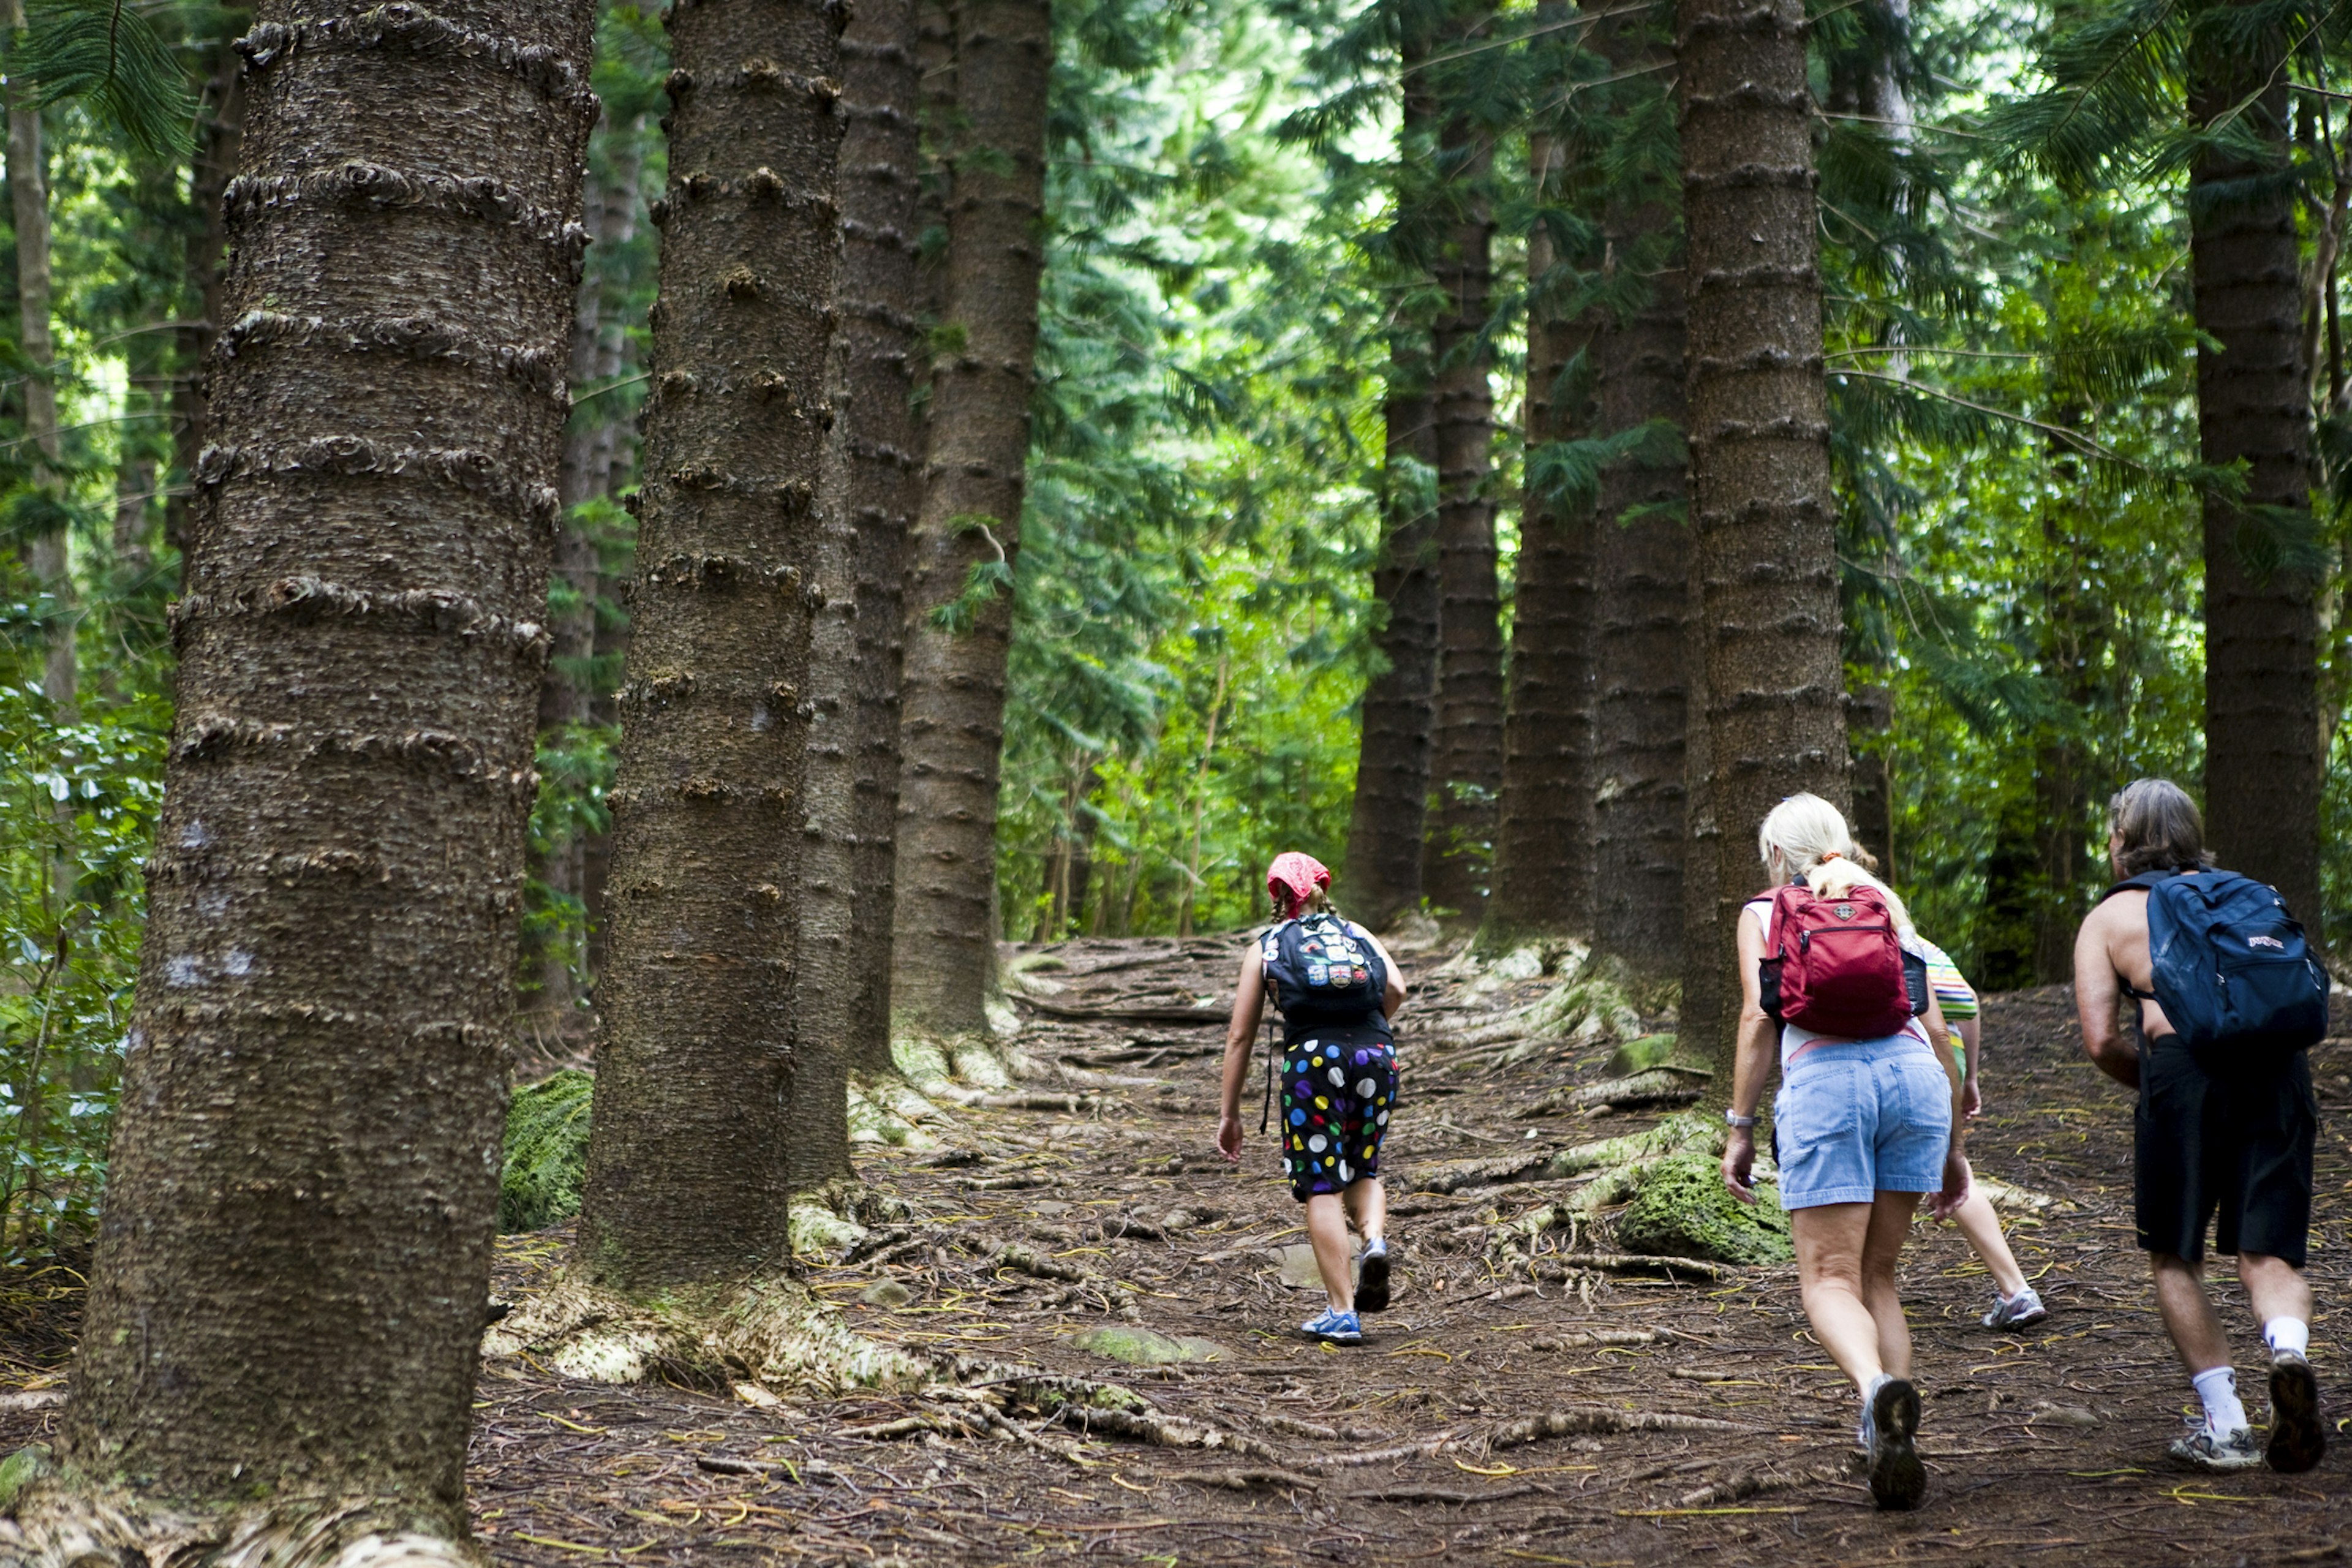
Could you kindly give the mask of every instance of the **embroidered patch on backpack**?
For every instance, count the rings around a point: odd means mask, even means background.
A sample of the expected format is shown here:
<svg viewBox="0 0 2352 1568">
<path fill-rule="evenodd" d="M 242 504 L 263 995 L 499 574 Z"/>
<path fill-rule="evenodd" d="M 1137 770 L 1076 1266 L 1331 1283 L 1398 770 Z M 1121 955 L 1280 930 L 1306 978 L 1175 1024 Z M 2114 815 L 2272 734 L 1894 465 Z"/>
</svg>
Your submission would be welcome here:
<svg viewBox="0 0 2352 1568">
<path fill-rule="evenodd" d="M 1850 921 L 1855 918 L 1856 912 L 1855 906 L 1849 903 L 1841 903 L 1832 907 L 1831 911 L 1834 917 L 1843 921 Z"/>
</svg>

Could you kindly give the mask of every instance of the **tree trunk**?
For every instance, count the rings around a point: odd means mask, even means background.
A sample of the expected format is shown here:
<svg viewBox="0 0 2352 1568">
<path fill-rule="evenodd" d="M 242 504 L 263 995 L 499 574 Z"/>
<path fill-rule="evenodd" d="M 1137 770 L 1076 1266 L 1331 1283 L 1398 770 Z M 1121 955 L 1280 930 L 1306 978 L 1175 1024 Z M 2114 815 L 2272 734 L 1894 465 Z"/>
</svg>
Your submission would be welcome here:
<svg viewBox="0 0 2352 1568">
<path fill-rule="evenodd" d="M 325 18 L 268 4 L 247 41 L 253 124 L 227 203 L 230 332 L 215 373 L 213 441 L 201 466 L 186 594 L 177 607 L 178 704 L 148 891 L 151 909 L 81 1352 L 59 1433 L 65 1477 L 19 1511 L 23 1534 L 51 1542 L 74 1521 L 73 1478 L 138 1477 L 132 1516 L 203 1508 L 199 1541 L 320 1505 L 352 1506 L 342 1521 L 272 1563 L 323 1563 L 373 1531 L 464 1536 L 463 1475 L 490 1261 L 546 577 L 583 145 L 593 116 L 587 0 L 479 0 L 467 13 L 481 30 L 352 5 Z M 79 1518 L 114 1544 L 87 1560 L 130 1558 L 121 1528 Z"/>
<path fill-rule="evenodd" d="M 1432 333 L 1433 405 L 1438 473 L 1437 537 L 1441 645 L 1433 761 L 1436 813 L 1428 828 L 1422 880 L 1428 901 L 1475 922 L 1482 916 L 1490 876 L 1503 768 L 1504 690 L 1503 649 L 1493 500 L 1488 493 L 1493 431 L 1492 353 L 1483 342 L 1489 311 L 1493 220 L 1487 185 L 1494 147 L 1487 128 L 1461 114 L 1444 124 L 1438 155 L 1439 177 L 1447 185 L 1451 221 L 1432 274 L 1444 299 Z M 1465 43 L 1482 37 L 1492 13 L 1475 5 L 1452 36 Z"/>
<path fill-rule="evenodd" d="M 541 686 L 538 721 L 541 735 L 555 734 L 593 721 L 601 552 L 596 525 L 576 514 L 576 508 L 606 496 L 620 420 L 609 398 L 600 396 L 575 412 L 566 434 L 558 484 L 565 513 L 555 546 L 553 574 L 559 589 L 550 607 L 551 658 Z M 570 351 L 569 377 L 581 393 L 611 383 L 621 372 L 626 353 L 625 320 L 608 300 L 610 257 L 635 239 L 642 142 L 634 126 L 606 126 L 597 132 L 607 156 L 601 178 L 593 168 L 584 193 L 583 226 L 590 237 L 589 268 L 578 291 Z M 572 938 L 558 938 L 538 958 L 538 1010 L 560 1032 L 576 1016 L 583 998 L 575 976 L 585 958 Z M 581 900 L 584 892 L 584 843 L 576 837 L 555 846 L 533 865 L 534 874 L 558 897 Z"/>
<path fill-rule="evenodd" d="M 795 1028 L 795 972 L 810 806 L 804 786 L 810 729 L 812 621 L 820 603 L 818 495 L 826 441 L 826 378 L 841 242 L 834 194 L 841 121 L 834 100 L 841 8 L 812 0 L 707 0 L 671 13 L 669 188 L 653 213 L 663 230 L 631 641 L 622 697 L 623 744 L 614 790 L 608 959 L 598 998 L 604 1023 L 579 1234 L 579 1262 L 588 1281 L 639 1300 L 678 1287 L 736 1280 L 788 1264 L 788 1181 L 793 1169 L 845 1165 L 845 1110 L 836 1104 L 831 1125 L 800 1122 L 802 1080 L 839 1082 L 839 1044 Z"/>
<path fill-rule="evenodd" d="M 1719 1083 L 1727 1085 L 1738 997 L 1733 936 L 1738 906 L 1763 880 L 1752 849 L 1757 824 L 1784 795 L 1809 790 L 1844 808 L 1849 801 L 1837 592 L 1803 13 L 1796 0 L 1679 0 L 1677 52 L 1688 271 L 1688 383 L 1697 642 L 1690 657 L 1704 663 L 1705 781 L 1693 794 L 1690 837 L 1715 840 L 1713 915 L 1685 934 L 1684 1026 L 1689 1049 L 1717 1057 Z"/>
<path fill-rule="evenodd" d="M 214 47 L 209 76 L 201 94 L 189 179 L 189 203 L 194 223 L 184 243 L 184 321 L 175 333 L 177 369 L 173 398 L 173 482 L 165 512 L 164 536 L 169 546 L 185 555 L 194 473 L 209 433 L 205 382 L 221 318 L 226 226 L 222 197 L 238 165 L 245 113 L 243 64 L 233 37 L 224 37 Z"/>
<path fill-rule="evenodd" d="M 808 783 L 812 819 L 818 822 L 803 897 L 801 1026 L 840 1041 L 847 1069 L 866 1074 L 889 1071 L 889 965 L 893 909 L 906 532 L 919 493 L 923 429 L 912 404 L 920 166 L 917 15 L 914 0 L 868 0 L 854 8 L 841 47 L 845 128 L 839 161 L 839 196 L 845 252 L 835 354 L 835 419 L 827 463 L 818 580 L 828 602 L 817 627 L 811 692 L 817 700 Z"/>
<path fill-rule="evenodd" d="M 2316 926 L 2320 917 L 2318 807 L 2323 760 L 2318 753 L 2316 595 L 2311 571 L 2282 553 L 2308 531 L 2312 437 L 2307 370 L 2303 363 L 2294 193 L 2287 177 L 2287 93 L 2279 36 L 2269 32 L 2260 45 L 2230 47 L 2217 40 L 2192 52 L 2189 115 L 2200 126 L 2236 112 L 2264 150 L 2253 158 L 2208 147 L 2191 165 L 2189 206 L 2196 321 L 2208 340 L 2197 356 L 2200 458 L 2210 465 L 2248 464 L 2242 503 L 2209 493 L 2203 502 L 2206 617 L 2206 820 L 2209 844 L 2224 866 L 2275 885 L 2296 915 Z"/>
<path fill-rule="evenodd" d="M 1900 882 L 1894 835 L 1892 781 L 1885 743 L 1891 734 L 1894 718 L 1892 690 L 1884 685 L 1867 685 L 1852 691 L 1846 710 L 1850 739 L 1853 799 L 1850 826 L 1857 841 L 1878 857 L 1884 878 L 1891 883 Z"/>
<path fill-rule="evenodd" d="M 79 612 L 71 572 L 69 519 L 58 473 L 60 454 L 57 397 L 53 380 L 55 351 L 51 319 L 51 221 L 47 205 L 44 130 L 30 82 L 14 79 L 7 83 L 7 174 L 14 225 L 21 346 L 30 372 L 23 379 L 26 438 L 32 447 L 30 483 L 40 500 L 40 513 L 31 525 L 27 563 L 47 602 L 43 614 L 46 643 L 43 691 L 60 721 L 70 722 L 78 714 L 76 637 Z M 5 20 L 13 35 L 21 33 L 26 24 L 24 0 L 5 0 Z"/>
<path fill-rule="evenodd" d="M 1680 461 L 1662 468 L 1630 460 L 1612 465 L 1602 477 L 1597 577 L 1595 794 L 1594 946 L 1644 974 L 1668 979 L 1681 973 L 1684 913 L 1685 666 L 1689 644 L 1689 528 L 1684 516 L 1687 472 Z M 1601 426 L 1612 435 L 1655 421 L 1683 426 L 1685 278 L 1678 246 L 1651 279 L 1648 300 L 1601 336 Z M 1653 200 L 1622 214 L 1611 226 L 1611 247 L 1622 265 L 1658 254 L 1675 216 L 1667 200 Z M 1620 71 L 1638 63 L 1612 54 Z"/>
<path fill-rule="evenodd" d="M 1338 890 L 1352 916 L 1378 931 L 1421 903 L 1423 849 L 1430 786 L 1439 637 L 1440 592 L 1434 560 L 1436 519 L 1433 486 L 1437 466 L 1427 334 L 1410 297 L 1425 280 L 1417 267 L 1423 222 L 1416 161 L 1426 156 L 1438 112 L 1425 68 L 1432 44 L 1421 9 L 1405 5 L 1400 12 L 1402 88 L 1394 196 L 1400 214 L 1391 231 L 1397 256 L 1392 285 L 1404 298 L 1392 307 L 1383 411 L 1382 539 L 1371 589 L 1385 616 L 1373 637 L 1380 666 L 1369 679 L 1361 706 L 1360 748 L 1343 870 Z M 1131 908 L 1137 871 L 1130 863 L 1128 902 Z"/>
<path fill-rule="evenodd" d="M 936 336 L 924 495 L 910 544 L 892 977 L 893 1032 L 941 1043 L 981 1037 L 993 963 L 994 838 L 1014 562 L 1022 509 L 1041 269 L 1045 123 L 1053 49 L 1049 0 L 961 0 L 955 17 L 958 152 L 950 169 L 944 316 Z"/>
<path fill-rule="evenodd" d="M 1595 521 L 1591 498 L 1559 498 L 1532 478 L 1541 447 L 1591 435 L 1590 384 L 1563 387 L 1562 375 L 1591 343 L 1593 319 L 1558 309 L 1559 283 L 1546 281 L 1559 262 L 1550 227 L 1539 218 L 1528 234 L 1529 315 L 1525 417 L 1528 478 L 1524 492 L 1496 859 L 1486 924 L 1501 942 L 1537 933 L 1590 936 L 1593 914 L 1593 647 Z M 1530 135 L 1530 163 L 1539 207 L 1559 205 L 1569 161 L 1565 142 L 1538 131 Z"/>
</svg>

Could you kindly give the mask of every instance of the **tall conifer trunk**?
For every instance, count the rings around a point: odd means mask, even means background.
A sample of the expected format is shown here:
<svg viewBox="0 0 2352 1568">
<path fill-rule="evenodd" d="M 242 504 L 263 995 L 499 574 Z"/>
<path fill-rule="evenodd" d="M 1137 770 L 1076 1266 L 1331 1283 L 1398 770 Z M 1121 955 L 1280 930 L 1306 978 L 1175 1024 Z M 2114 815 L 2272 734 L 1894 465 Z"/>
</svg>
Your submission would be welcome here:
<svg viewBox="0 0 2352 1568">
<path fill-rule="evenodd" d="M 1786 795 L 1810 790 L 1843 808 L 1849 798 L 1816 229 L 1803 10 L 1798 0 L 1679 0 L 1677 52 L 1688 275 L 1687 374 L 1696 639 L 1690 656 L 1703 669 L 1705 701 L 1689 728 L 1708 731 L 1695 753 L 1689 838 L 1712 845 L 1711 891 L 1685 930 L 1684 1026 L 1689 1050 L 1718 1058 L 1717 1094 L 1729 1091 L 1728 1049 L 1737 1021 L 1734 935 L 1738 906 L 1762 881 L 1753 851 L 1756 825 Z"/>
<path fill-rule="evenodd" d="M 151 908 L 81 1349 L 58 1436 L 63 1473 L 26 1499 L 0 1552 L 10 1562 L 190 1560 L 236 1532 L 247 1561 L 323 1564 L 368 1534 L 464 1538 L 463 1476 L 493 1231 L 547 563 L 564 400 L 562 349 L 578 262 L 581 150 L 593 116 L 587 0 L 479 0 L 463 26 L 386 8 L 297 6 L 269 3 L 245 44 L 253 121 L 226 207 L 234 247 L 185 594 L 175 611 L 179 698 L 148 891 Z M 402 1560 L 421 1565 L 474 1560 L 425 1540 Z M 109 1510 L 71 1490 L 135 1477 Z"/>
<path fill-rule="evenodd" d="M 955 16 L 958 141 L 946 205 L 948 245 L 943 319 L 935 335 L 924 495 L 909 546 L 892 981 L 893 1033 L 950 1046 L 980 1039 L 993 963 L 994 838 L 1012 604 L 1011 582 L 1023 503 L 1041 269 L 1045 125 L 1052 58 L 1050 0 L 961 0 Z"/>
<path fill-rule="evenodd" d="M 174 332 L 177 364 L 172 407 L 175 482 L 166 502 L 164 531 L 168 543 L 185 553 L 195 466 L 207 441 L 208 419 L 204 383 L 212 348 L 219 330 L 224 272 L 225 223 L 222 196 L 238 164 L 245 110 L 243 63 L 232 38 L 224 37 L 214 48 L 209 77 L 203 89 L 189 173 L 189 203 L 194 223 L 184 242 L 184 308 L 191 312 Z"/>
<path fill-rule="evenodd" d="M 1432 272 L 1444 299 L 1432 333 L 1433 403 L 1438 475 L 1437 538 L 1441 643 L 1433 768 L 1435 812 L 1428 826 L 1423 872 L 1423 892 L 1432 903 L 1475 921 L 1482 915 L 1489 879 L 1503 769 L 1504 679 L 1494 504 L 1488 490 L 1493 428 L 1492 354 L 1483 340 L 1490 306 L 1494 221 L 1486 185 L 1494 158 L 1491 132 L 1457 111 L 1443 127 L 1438 160 L 1450 221 Z M 1448 37 L 1465 44 L 1484 36 L 1492 12 L 1481 0 L 1470 0 Z"/>
<path fill-rule="evenodd" d="M 805 880 L 799 1018 L 802 1028 L 840 1040 L 845 1068 L 871 1074 L 889 1068 L 888 1004 L 898 758 L 898 678 L 903 647 L 903 574 L 905 533 L 919 498 L 923 431 L 912 405 L 919 162 L 916 6 L 913 0 L 867 0 L 854 9 L 841 45 L 846 126 L 838 165 L 845 259 L 835 351 L 835 422 L 827 455 L 817 583 L 826 600 L 815 631 L 812 689 L 815 703 L 807 785 L 813 826 Z M 796 1173 L 796 1185 L 838 1173 L 810 1166 Z"/>
<path fill-rule="evenodd" d="M 2210 845 L 2223 865 L 2277 886 L 2293 912 L 2315 927 L 2319 919 L 2318 821 L 2322 763 L 2317 703 L 2316 593 L 2311 572 L 2282 555 L 2283 538 L 2308 526 L 2312 439 L 2308 367 L 2304 363 L 2294 192 L 2285 174 L 2289 133 L 2283 38 L 2273 33 L 2258 47 L 2216 38 L 2192 50 L 2189 112 L 2200 126 L 2231 115 L 2263 145 L 2259 156 L 2207 147 L 2191 165 L 2189 207 L 2197 326 L 2211 340 L 2198 354 L 2200 458 L 2209 465 L 2247 464 L 2243 503 L 2209 493 L 2203 505 L 2206 620 L 2206 820 Z"/>
<path fill-rule="evenodd" d="M 567 513 L 556 542 L 553 576 L 565 591 L 550 610 L 551 657 L 541 691 L 539 727 L 543 735 L 587 723 L 593 719 L 595 652 L 602 562 L 596 529 L 573 515 L 573 509 L 607 495 L 621 419 L 609 396 L 600 396 L 575 415 L 566 432 L 558 489 Z M 635 237 L 642 142 L 635 126 L 605 127 L 600 130 L 610 161 L 586 181 L 583 222 L 591 240 L 590 270 L 578 293 L 571 342 L 570 380 L 578 389 L 607 385 L 619 374 L 626 356 L 625 320 L 607 296 L 606 259 Z M 559 1032 L 572 1025 L 581 1001 L 572 941 L 551 941 L 540 957 L 538 1014 Z M 586 843 L 575 837 L 536 858 L 532 871 L 558 896 L 583 900 L 586 893 Z"/>
<path fill-rule="evenodd" d="M 7 171 L 15 235 L 20 343 L 31 372 L 22 381 L 33 489 L 41 501 L 42 515 L 33 522 L 26 561 L 47 600 L 43 614 L 46 645 L 42 690 L 61 720 L 68 721 L 78 713 L 77 629 L 79 608 L 70 562 L 69 519 L 58 470 L 60 458 L 58 405 L 53 376 L 51 220 L 48 209 L 44 129 L 32 82 L 13 76 L 7 83 Z M 26 26 L 24 0 L 5 0 L 5 23 L 14 36 Z"/>
<path fill-rule="evenodd" d="M 1412 296 L 1421 281 L 1416 260 L 1424 219 L 1417 208 L 1425 174 L 1412 164 L 1427 153 L 1438 110 L 1424 67 L 1432 45 L 1421 6 L 1412 0 L 1391 0 L 1398 7 L 1402 87 L 1396 196 L 1401 211 L 1391 231 L 1396 248 L 1394 286 L 1402 296 L 1392 307 L 1383 409 L 1382 542 L 1371 587 L 1386 616 L 1374 641 L 1382 667 L 1369 681 L 1363 699 L 1354 794 L 1339 894 L 1351 916 L 1381 930 L 1421 903 L 1423 837 L 1430 789 L 1440 626 L 1440 591 L 1435 561 L 1436 514 L 1431 483 L 1438 468 L 1426 331 Z"/>
<path fill-rule="evenodd" d="M 1646 974 L 1670 978 L 1681 973 L 1685 784 L 1686 665 L 1690 636 L 1689 587 L 1690 529 L 1684 518 L 1687 472 L 1680 462 L 1657 467 L 1628 460 L 1612 466 L 1602 476 L 1597 580 L 1595 759 L 1595 947 Z M 1601 425 L 1612 435 L 1657 421 L 1680 428 L 1685 421 L 1685 271 L 1677 246 L 1647 281 L 1647 296 L 1628 319 L 1604 331 L 1601 347 Z M 1675 226 L 1672 204 L 1662 196 L 1612 213 L 1610 245 L 1619 258 L 1656 257 Z M 1635 49 L 1629 42 L 1612 60 L 1620 71 L 1654 66 L 1665 50 Z"/>
<path fill-rule="evenodd" d="M 1591 342 L 1593 318 L 1565 313 L 1546 278 L 1559 262 L 1550 225 L 1539 219 L 1528 235 L 1529 299 L 1525 415 L 1528 477 L 1523 495 L 1508 698 L 1492 892 L 1486 924 L 1500 942 L 1528 934 L 1591 935 L 1593 917 L 1593 664 L 1595 519 L 1590 499 L 1559 498 L 1534 477 L 1542 446 L 1588 437 L 1592 424 L 1588 376 L 1563 386 L 1562 375 Z M 1541 131 L 1530 135 L 1531 176 L 1542 206 L 1560 204 L 1570 159 L 1565 142 Z M 1556 23 L 1566 6 L 1554 4 L 1538 12 L 1540 22 Z"/>
<path fill-rule="evenodd" d="M 838 1168 L 846 1150 L 794 1147 L 846 1141 L 840 1117 L 803 1127 L 793 1117 L 797 1077 L 838 1080 L 838 1041 L 808 1037 L 794 1026 L 795 968 L 809 806 L 804 789 L 821 474 L 827 419 L 826 375 L 841 241 L 833 190 L 842 121 L 835 102 L 840 9 L 818 0 L 704 0 L 671 12 L 669 188 L 654 212 L 663 229 L 637 551 L 608 898 L 611 929 L 598 1000 L 604 1025 L 580 1225 L 579 1266 L 587 1281 L 635 1299 L 782 1269 L 789 1261 L 787 1196 L 793 1167 Z"/>
</svg>

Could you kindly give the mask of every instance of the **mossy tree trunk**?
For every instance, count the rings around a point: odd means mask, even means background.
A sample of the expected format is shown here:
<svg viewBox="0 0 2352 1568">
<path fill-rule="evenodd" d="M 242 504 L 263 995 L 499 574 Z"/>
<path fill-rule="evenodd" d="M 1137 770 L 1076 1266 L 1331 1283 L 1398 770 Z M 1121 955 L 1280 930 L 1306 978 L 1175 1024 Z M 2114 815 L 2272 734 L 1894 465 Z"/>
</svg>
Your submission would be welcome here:
<svg viewBox="0 0 2352 1568">
<path fill-rule="evenodd" d="M 1738 1011 L 1734 935 L 1738 906 L 1762 881 L 1752 850 L 1756 825 L 1784 795 L 1809 790 L 1844 808 L 1849 797 L 1826 402 L 1804 14 L 1797 0 L 1679 0 L 1677 50 L 1688 277 L 1687 377 L 1696 640 L 1689 657 L 1703 666 L 1705 701 L 1689 728 L 1706 727 L 1703 791 L 1693 791 L 1690 837 L 1713 841 L 1712 896 L 1685 936 L 1684 1026 L 1692 1050 L 1717 1058 L 1718 1093 L 1727 1091 Z"/>
<path fill-rule="evenodd" d="M 798 1018 L 802 1029 L 839 1040 L 845 1068 L 870 1074 L 889 1069 L 889 965 L 892 925 L 906 531 L 919 499 L 923 429 L 912 404 L 919 163 L 918 39 L 915 0 L 867 0 L 855 8 L 841 44 L 845 126 L 837 177 L 845 255 L 835 344 L 833 433 L 826 458 L 815 580 L 823 597 L 812 661 L 808 861 L 804 870 Z M 845 1086 L 803 1081 L 795 1119 L 838 1115 Z M 847 1173 L 804 1161 L 795 1151 L 793 1182 L 799 1187 Z"/>
<path fill-rule="evenodd" d="M 994 841 L 1014 564 L 1023 502 L 1043 250 L 1043 186 L 1045 117 L 1052 61 L 1052 16 L 1049 0 L 965 0 L 955 9 L 955 140 L 945 205 L 947 244 L 943 317 L 934 333 L 924 493 L 909 547 L 891 984 L 894 1034 L 954 1050 L 982 1039 L 994 958 Z"/>
<path fill-rule="evenodd" d="M 607 969 L 598 986 L 604 1025 L 576 1268 L 586 1281 L 636 1299 L 781 1268 L 788 1262 L 787 1196 L 792 1168 L 840 1168 L 846 1150 L 795 1144 L 846 1142 L 841 1118 L 803 1127 L 793 1117 L 796 1079 L 840 1082 L 839 1042 L 796 1030 L 794 971 L 807 847 L 810 653 L 834 305 L 841 242 L 835 199 L 838 8 L 817 0 L 704 0 L 673 10 L 669 186 L 654 214 L 663 229 L 629 655 L 622 698 L 624 746 L 615 786 Z"/>
<path fill-rule="evenodd" d="M 173 1552 L 254 1524 L 257 1561 L 275 1530 L 349 1509 L 283 1563 L 324 1562 L 371 1531 L 464 1538 L 463 1477 L 492 1240 L 550 531 L 564 405 L 563 346 L 578 264 L 581 152 L 593 115 L 587 0 L 481 0 L 462 25 L 388 9 L 267 4 L 245 45 L 251 120 L 226 211 L 233 251 L 185 594 L 177 608 L 178 700 L 110 1188 L 55 1478 L 20 1504 L 8 1561 L 125 1561 L 163 1538 Z M 422 1547 L 415 1562 L 457 1562 L 453 1548 Z M 88 1494 L 123 1476 L 135 1492 Z"/>
</svg>

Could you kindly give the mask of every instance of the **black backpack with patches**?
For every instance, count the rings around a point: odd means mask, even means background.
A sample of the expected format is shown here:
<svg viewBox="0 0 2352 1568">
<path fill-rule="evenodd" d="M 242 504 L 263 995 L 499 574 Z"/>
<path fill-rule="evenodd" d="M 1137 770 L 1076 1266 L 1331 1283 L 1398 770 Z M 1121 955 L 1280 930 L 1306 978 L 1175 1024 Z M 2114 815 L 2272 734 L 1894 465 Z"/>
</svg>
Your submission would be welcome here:
<svg viewBox="0 0 2352 1568">
<path fill-rule="evenodd" d="M 1285 921 L 1267 931 L 1260 941 L 1260 951 L 1275 1002 L 1289 1033 L 1307 1027 L 1362 1025 L 1380 1017 L 1387 986 L 1386 969 L 1375 946 L 1355 933 L 1335 914 L 1321 912 Z"/>
</svg>

